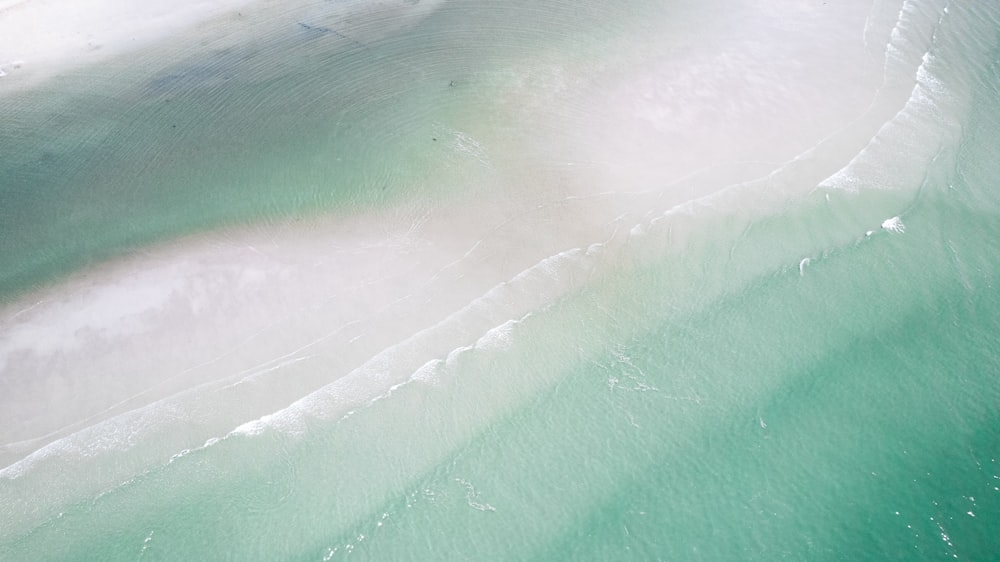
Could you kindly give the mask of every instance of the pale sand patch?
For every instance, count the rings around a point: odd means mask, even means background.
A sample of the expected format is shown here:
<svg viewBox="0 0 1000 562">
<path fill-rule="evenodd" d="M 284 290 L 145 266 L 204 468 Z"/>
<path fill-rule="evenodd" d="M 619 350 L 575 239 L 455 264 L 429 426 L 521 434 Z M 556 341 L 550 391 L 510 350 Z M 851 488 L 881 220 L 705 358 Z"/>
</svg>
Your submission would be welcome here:
<svg viewBox="0 0 1000 562">
<path fill-rule="evenodd" d="M 137 2 L 128 0 L 7 0 L 0 3 L 0 89 L 28 88 L 57 73 L 102 62 L 159 43 L 166 44 L 164 52 L 182 56 L 187 50 L 210 44 L 219 50 L 265 35 L 275 28 L 302 23 L 323 31 L 331 31 L 330 25 L 348 25 L 352 39 L 364 41 L 390 34 L 412 25 L 436 9 L 444 0 L 427 0 L 417 3 L 378 0 L 362 2 L 317 3 L 304 0 L 157 0 Z"/>
<path fill-rule="evenodd" d="M 11 0 L 0 4 L 0 65 L 8 74 L 7 79 L 32 77 L 36 79 L 67 67 L 88 65 L 140 48 L 186 28 L 227 13 L 248 4 L 254 0 L 202 0 L 134 2 L 126 0 L 88 0 L 79 2 L 52 0 Z"/>
<path fill-rule="evenodd" d="M 76 275 L 61 285 L 27 296 L 0 313 L 0 365 L 3 407 L 0 413 L 0 463 L 6 464 L 52 441 L 109 418 L 205 384 L 215 389 L 250 381 L 236 403 L 209 400 L 196 435 L 204 438 L 221 435 L 243 422 L 278 409 L 345 374 L 377 353 L 435 323 L 547 257 L 616 238 L 666 209 L 728 185 L 766 174 L 831 130 L 833 117 L 863 110 L 855 101 L 818 119 L 811 109 L 820 102 L 825 68 L 804 71 L 789 84 L 776 79 L 797 69 L 778 52 L 740 58 L 740 49 L 721 48 L 612 68 L 576 79 L 549 72 L 557 84 L 540 89 L 535 79 L 511 89 L 509 106 L 501 99 L 499 110 L 542 130 L 538 136 L 499 149 L 497 161 L 517 162 L 504 176 L 511 189 L 492 200 L 453 203 L 441 208 L 398 208 L 375 214 L 221 232 L 167 244 Z M 472 342 L 483 333 L 458 327 L 441 346 L 444 352 Z M 723 179 L 675 184 L 670 182 L 698 169 L 709 169 Z M 500 317 L 499 322 L 516 318 L 520 303 L 497 303 Z M 755 142 L 762 129 L 788 131 L 768 146 Z M 785 102 L 813 97 L 798 107 Z"/>
<path fill-rule="evenodd" d="M 224 231 L 165 244 L 77 274 L 62 284 L 26 295 L 0 312 L 0 464 L 6 465 L 51 442 L 109 418 L 204 384 L 204 395 L 247 382 L 238 404 L 222 391 L 214 408 L 201 412 L 197 440 L 217 436 L 250 419 L 269 413 L 345 374 L 380 351 L 432 325 L 546 257 L 608 238 L 614 226 L 596 201 L 564 202 L 528 209 L 505 200 L 460 202 L 437 209 L 399 208 L 372 214 Z M 480 336 L 479 327 L 456 325 L 440 348 L 446 352 Z M 501 302 L 483 314 L 504 321 L 525 311 L 517 302 Z"/>
</svg>

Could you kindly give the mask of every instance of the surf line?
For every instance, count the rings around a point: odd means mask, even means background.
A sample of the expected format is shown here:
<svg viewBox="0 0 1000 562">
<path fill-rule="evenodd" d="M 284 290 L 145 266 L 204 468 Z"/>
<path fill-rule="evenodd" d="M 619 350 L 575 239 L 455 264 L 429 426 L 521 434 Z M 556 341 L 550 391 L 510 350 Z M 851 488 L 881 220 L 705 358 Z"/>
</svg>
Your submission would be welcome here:
<svg viewBox="0 0 1000 562">
<path fill-rule="evenodd" d="M 469 506 L 480 511 L 496 512 L 496 508 L 488 503 L 483 503 L 479 501 L 480 494 L 475 489 L 471 483 L 461 478 L 455 478 L 454 480 L 466 488 L 466 498 Z"/>
</svg>

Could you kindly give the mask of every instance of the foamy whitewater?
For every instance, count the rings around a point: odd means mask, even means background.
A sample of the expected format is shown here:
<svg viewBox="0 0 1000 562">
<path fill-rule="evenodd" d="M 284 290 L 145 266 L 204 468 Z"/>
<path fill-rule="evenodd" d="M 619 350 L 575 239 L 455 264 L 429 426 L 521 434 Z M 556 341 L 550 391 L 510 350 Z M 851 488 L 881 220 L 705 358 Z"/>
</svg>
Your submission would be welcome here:
<svg viewBox="0 0 1000 562">
<path fill-rule="evenodd" d="M 692 560 L 993 559 L 1000 547 L 1000 181 L 1000 4 L 967 0 L 605 2 L 426 0 L 158 2 L 0 0 L 0 470 L 0 560 Z"/>
</svg>

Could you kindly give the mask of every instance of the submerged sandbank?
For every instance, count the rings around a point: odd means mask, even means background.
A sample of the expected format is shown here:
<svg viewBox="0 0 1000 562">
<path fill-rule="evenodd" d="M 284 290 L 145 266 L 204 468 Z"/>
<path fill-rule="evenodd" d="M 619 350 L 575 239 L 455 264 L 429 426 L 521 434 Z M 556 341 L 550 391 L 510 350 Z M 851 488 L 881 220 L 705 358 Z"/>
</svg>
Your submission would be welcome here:
<svg viewBox="0 0 1000 562">
<path fill-rule="evenodd" d="M 204 395 L 220 392 L 220 408 L 194 424 L 193 432 L 202 440 L 281 407 L 350 371 L 369 357 L 441 321 L 481 295 L 549 256 L 611 235 L 610 217 L 594 208 L 597 201 L 582 200 L 526 210 L 502 200 L 479 200 L 435 208 L 403 209 L 248 228 L 233 228 L 151 247 L 116 261 L 81 272 L 56 286 L 31 293 L 4 308 L 0 341 L 0 371 L 6 372 L 0 460 L 6 464 L 42 446 L 101 421 L 199 386 Z M 525 303 L 508 302 L 494 311 L 482 311 L 486 327 L 527 312 Z M 443 345 L 449 350 L 480 328 L 463 324 Z M 223 389 L 242 383 L 259 386 L 237 402 Z M 538 295 L 526 295 L 527 302 L 539 304 Z M 553 230 L 537 231 L 539 220 Z M 306 370 L 294 365 L 307 360 Z M 436 350 L 426 349 L 428 361 Z"/>
<path fill-rule="evenodd" d="M 489 67 L 450 84 L 451 64 L 443 49 L 371 72 L 384 90 L 360 90 L 349 110 L 328 113 L 317 126 L 358 145 L 409 149 L 370 156 L 390 170 L 369 188 L 384 189 L 390 180 L 414 192 L 450 173 L 448 188 L 312 216 L 296 222 L 282 208 L 261 210 L 248 224 L 127 251 L 128 256 L 76 273 L 68 280 L 30 294 L 4 310 L 0 327 L 4 397 L 0 459 L 11 479 L 43 464 L 55 475 L 67 458 L 96 457 L 110 450 L 131 461 L 115 464 L 97 490 L 240 427 L 252 433 L 262 419 L 365 367 L 345 404 L 364 403 L 423 370 L 509 325 L 614 269 L 663 259 L 662 246 L 696 251 L 712 234 L 687 219 L 707 209 L 732 229 L 800 199 L 850 161 L 902 106 L 917 80 L 918 55 L 899 77 L 889 76 L 869 45 L 890 40 L 892 20 L 868 27 L 863 8 L 842 9 L 835 20 L 796 4 L 797 27 L 784 24 L 789 12 L 751 12 L 755 18 L 713 16 L 697 33 L 709 33 L 714 41 L 698 43 L 696 34 L 645 34 L 645 51 L 609 40 L 604 60 L 545 51 L 532 60 L 494 56 Z M 219 139 L 244 135 L 268 152 L 288 154 L 256 188 L 275 193 L 296 188 L 291 170 L 308 168 L 324 179 L 365 163 L 328 164 L 339 156 L 322 143 L 285 153 L 273 145 L 275 122 L 263 118 L 252 127 L 223 131 Z M 264 113 L 293 118 L 303 96 L 317 95 L 310 108 L 346 103 L 336 88 L 355 67 L 377 61 L 378 43 L 343 67 L 322 67 L 327 74 L 289 73 L 297 96 L 263 99 Z M 742 280 L 780 266 L 801 271 L 802 252 L 858 235 L 899 211 L 876 206 L 855 231 L 820 234 L 766 254 Z M 130 148 L 120 148 L 120 164 L 139 179 L 185 192 L 168 181 L 201 161 L 221 166 L 224 180 L 253 163 L 198 154 L 159 169 L 126 166 Z M 434 84 L 432 101 L 449 92 L 461 96 L 448 113 L 415 107 L 410 121 L 394 123 L 356 118 L 404 103 L 421 83 Z M 210 183 L 190 192 L 191 202 L 152 208 L 149 216 L 180 214 L 216 193 Z M 439 168 L 394 179 L 392 165 L 406 158 L 434 163 Z M 439 30 L 430 28 L 395 39 L 407 57 Z M 259 68 L 270 68 L 304 41 L 273 51 Z M 248 108 L 207 104 L 194 106 L 228 113 L 235 123 Z M 207 110 L 195 116 L 208 129 L 217 115 Z M 788 41 L 761 42 L 763 33 L 782 34 Z M 291 20 L 287 30 L 313 33 Z M 449 14 L 468 26 L 480 20 Z M 469 58 L 490 51 L 485 42 Z M 399 142 L 400 129 L 413 134 Z"/>
<path fill-rule="evenodd" d="M 78 240 L 111 245 L 119 232 L 77 226 L 129 223 L 137 231 L 168 224 L 139 244 L 123 234 L 121 255 L 51 282 L 0 312 L 0 419 L 4 467 L 0 469 L 0 548 L 15 557 L 206 558 L 213 547 L 240 558 L 331 558 L 343 549 L 376 560 L 461 552 L 540 558 L 597 530 L 596 553 L 622 535 L 620 522 L 579 523 L 619 499 L 629 512 L 667 506 L 643 527 L 636 513 L 628 528 L 666 544 L 663 532 L 691 514 L 706 515 L 703 539 L 746 522 L 747 507 L 800 538 L 801 525 L 823 529 L 826 517 L 786 518 L 805 489 L 836 530 L 880 509 L 832 510 L 850 490 L 884 489 L 868 459 L 838 463 L 855 451 L 899 445 L 876 438 L 853 450 L 857 434 L 888 419 L 879 402 L 908 393 L 942 377 L 889 354 L 865 368 L 892 335 L 912 351 L 913 317 L 959 295 L 951 264 L 970 273 L 966 287 L 989 287 L 988 252 L 978 250 L 974 232 L 936 242 L 932 204 L 910 211 L 915 192 L 940 197 L 948 188 L 909 174 L 870 174 L 902 165 L 933 176 L 947 170 L 968 95 L 960 68 L 968 52 L 947 47 L 975 14 L 927 9 L 865 15 L 866 5 L 839 5 L 836 18 L 798 1 L 753 8 L 727 19 L 711 9 L 689 34 L 654 19 L 638 48 L 610 39 L 583 57 L 530 48 L 477 67 L 496 42 L 435 42 L 440 32 L 523 30 L 523 25 L 479 25 L 485 12 L 454 13 L 384 42 L 358 46 L 337 35 L 286 21 L 284 41 L 261 41 L 252 64 L 225 66 L 231 80 L 194 56 L 184 70 L 108 96 L 146 105 L 106 113 L 110 141 L 92 151 L 108 171 L 58 169 L 83 152 L 72 147 L 32 164 L 45 141 L 10 143 L 30 174 L 64 173 L 77 207 L 51 199 L 21 200 L 17 208 L 71 221 L 113 203 L 122 214 L 64 227 Z M 27 232 L 17 250 L 49 257 L 60 231 L 19 219 Z M 152 126 L 172 132 L 175 116 L 152 112 L 153 102 L 191 112 L 182 135 L 142 136 Z M 185 212 L 235 204 L 246 213 L 207 214 L 197 235 L 183 229 Z M 295 207 L 295 201 L 340 194 L 360 177 L 359 199 Z M 85 130 L 95 121 L 72 99 L 67 119 Z M 818 466 L 836 467 L 838 479 L 814 478 Z M 476 63 L 450 57 L 460 43 Z M 756 525 L 733 550 L 759 539 Z M 915 454 L 923 464 L 943 448 Z M 911 479 L 898 478 L 907 497 Z"/>
<path fill-rule="evenodd" d="M 722 14 L 699 32 L 716 35 L 720 44 L 691 46 L 685 36 L 660 38 L 656 57 L 628 50 L 610 52 L 599 64 L 546 52 L 536 62 L 508 61 L 481 78 L 482 98 L 462 130 L 433 123 L 425 150 L 444 148 L 474 164 L 463 180 L 499 186 L 498 193 L 394 203 L 385 210 L 255 227 L 228 229 L 130 253 L 130 257 L 79 273 L 67 282 L 19 299 L 4 311 L 2 370 L 7 373 L 3 426 L 4 461 L 13 461 L 48 443 L 114 416 L 209 383 L 224 385 L 310 360 L 310 366 L 282 380 L 281 391 L 262 392 L 197 428 L 197 438 L 216 435 L 279 407 L 339 377 L 373 355 L 435 323 L 546 258 L 644 230 L 656 214 L 705 197 L 729 185 L 766 177 L 842 128 L 845 117 L 861 119 L 853 133 L 864 138 L 886 115 L 865 116 L 882 70 L 862 65 L 869 53 L 853 34 L 865 25 L 864 12 L 842 10 L 840 26 L 813 42 L 810 26 L 821 26 L 821 16 L 803 11 L 801 29 L 776 24 L 785 14 L 756 13 L 742 30 Z M 827 147 L 811 184 L 788 181 L 774 199 L 802 195 L 857 148 Z M 831 72 L 854 73 L 866 69 L 848 91 L 827 92 Z M 764 29 L 788 33 L 789 44 L 761 45 L 754 37 Z M 215 17 L 217 5 L 195 4 L 184 23 Z M 42 2 L 35 12 L 20 4 L 9 9 L 42 20 L 51 6 Z M 50 49 L 56 59 L 78 47 L 73 42 L 53 42 Z M 149 20 L 166 37 L 182 19 Z M 525 304 L 506 303 L 511 309 L 490 321 L 517 319 Z M 468 344 L 468 334 L 441 344 L 446 350 Z M 374 22 L 379 14 L 378 5 L 368 5 L 363 13 Z M 110 29 L 125 35 L 127 26 L 118 20 Z M 834 57 L 826 51 L 832 44 L 844 47 Z M 366 143 L 365 130 L 355 140 Z"/>
</svg>

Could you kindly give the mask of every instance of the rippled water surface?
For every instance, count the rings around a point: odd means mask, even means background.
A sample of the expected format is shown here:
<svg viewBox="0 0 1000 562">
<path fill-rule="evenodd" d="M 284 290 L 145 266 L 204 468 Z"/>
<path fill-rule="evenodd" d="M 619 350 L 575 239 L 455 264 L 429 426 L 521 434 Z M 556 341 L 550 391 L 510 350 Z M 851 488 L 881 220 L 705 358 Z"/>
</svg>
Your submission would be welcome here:
<svg viewBox="0 0 1000 562">
<path fill-rule="evenodd" d="M 273 3 L 259 0 L 126 51 L 26 82 L 31 62 L 0 61 L 0 304 L 0 558 L 15 560 L 461 560 L 689 560 L 992 559 L 1000 547 L 1000 192 L 1000 6 L 974 1 L 640 1 L 625 6 L 604 2 L 432 0 Z"/>
</svg>

